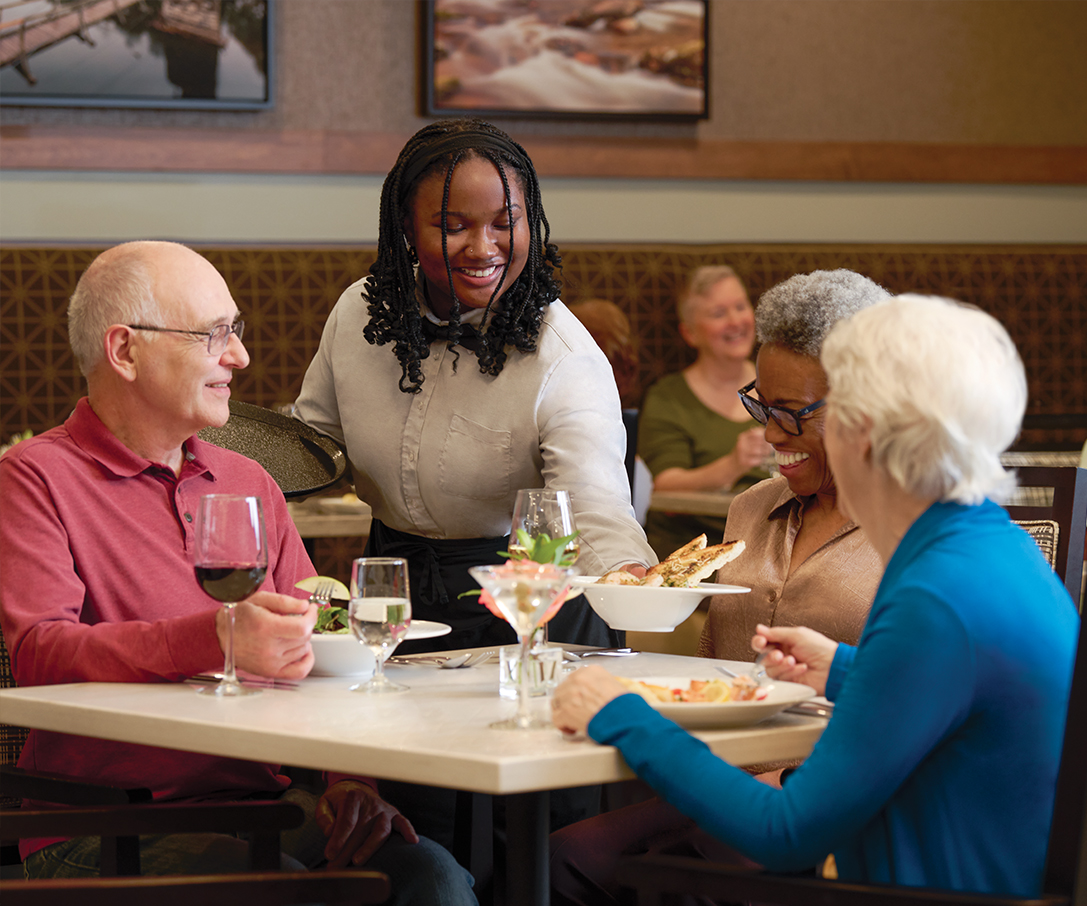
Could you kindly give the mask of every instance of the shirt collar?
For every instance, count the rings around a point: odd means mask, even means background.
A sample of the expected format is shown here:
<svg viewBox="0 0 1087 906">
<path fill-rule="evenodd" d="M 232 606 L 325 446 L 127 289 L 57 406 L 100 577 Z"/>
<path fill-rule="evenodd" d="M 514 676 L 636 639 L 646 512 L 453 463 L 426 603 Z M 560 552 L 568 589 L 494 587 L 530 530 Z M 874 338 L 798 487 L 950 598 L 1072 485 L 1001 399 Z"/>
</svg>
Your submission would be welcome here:
<svg viewBox="0 0 1087 906">
<path fill-rule="evenodd" d="M 137 454 L 120 441 L 101 420 L 90 405 L 88 398 L 84 396 L 77 404 L 76 408 L 66 422 L 66 426 L 74 442 L 89 455 L 117 477 L 133 477 L 149 470 L 163 470 L 165 466 Z M 213 446 L 207 444 L 194 435 L 185 442 L 181 478 L 204 472 L 213 473 L 208 461 L 207 451 Z"/>
</svg>

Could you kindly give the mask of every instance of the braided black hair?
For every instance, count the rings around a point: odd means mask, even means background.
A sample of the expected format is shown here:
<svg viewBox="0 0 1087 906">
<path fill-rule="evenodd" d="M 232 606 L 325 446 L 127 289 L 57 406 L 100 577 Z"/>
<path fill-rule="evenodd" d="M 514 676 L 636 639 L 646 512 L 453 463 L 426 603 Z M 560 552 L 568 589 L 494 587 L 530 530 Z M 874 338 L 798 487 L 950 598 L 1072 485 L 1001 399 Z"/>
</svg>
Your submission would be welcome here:
<svg viewBox="0 0 1087 906">
<path fill-rule="evenodd" d="M 550 228 L 544 212 L 537 174 L 526 151 L 503 131 L 479 118 L 442 120 L 424 127 L 406 143 L 383 185 L 380 208 L 378 252 L 368 289 L 370 321 L 364 329 L 365 340 L 374 345 L 392 344 L 403 371 L 399 384 L 402 392 L 417 393 L 424 382 L 419 362 L 429 355 L 429 340 L 424 334 L 417 300 L 414 256 L 403 233 L 419 184 L 434 172 L 446 172 L 442 204 L 442 243 L 453 306 L 449 318 L 448 344 L 452 349 L 461 337 L 460 303 L 453 286 L 452 271 L 447 252 L 447 204 L 453 172 L 460 161 L 484 157 L 496 167 L 503 184 L 508 212 L 511 204 L 508 170 L 514 170 L 523 193 L 530 238 L 526 264 L 517 279 L 502 294 L 503 305 L 493 313 L 488 329 L 481 335 L 476 353 L 481 373 L 499 375 L 507 358 L 507 344 L 524 353 L 534 351 L 545 308 L 559 295 L 560 285 L 553 271 L 562 265 L 557 247 L 550 242 Z M 503 279 L 513 259 L 513 217 L 509 217 L 511 245 Z M 488 305 L 484 323 L 504 282 L 500 283 Z"/>
</svg>

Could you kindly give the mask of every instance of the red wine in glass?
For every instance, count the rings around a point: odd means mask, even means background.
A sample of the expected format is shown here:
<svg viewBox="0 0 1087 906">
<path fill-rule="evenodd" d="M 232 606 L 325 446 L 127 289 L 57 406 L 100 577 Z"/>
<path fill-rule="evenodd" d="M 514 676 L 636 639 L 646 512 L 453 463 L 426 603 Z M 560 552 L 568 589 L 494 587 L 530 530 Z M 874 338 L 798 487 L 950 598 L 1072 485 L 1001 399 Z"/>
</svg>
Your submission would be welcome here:
<svg viewBox="0 0 1087 906">
<path fill-rule="evenodd" d="M 235 670 L 233 642 L 236 604 L 248 597 L 259 588 L 267 572 L 268 556 L 260 497 L 212 494 L 201 497 L 195 527 L 195 548 L 194 569 L 196 580 L 208 595 L 221 603 L 227 612 L 227 630 L 225 643 L 223 678 L 217 686 L 203 688 L 198 691 L 225 697 L 255 694 L 258 690 L 244 686 L 238 681 Z"/>
<path fill-rule="evenodd" d="M 242 601 L 258 589 L 267 572 L 267 567 L 223 566 L 198 566 L 194 567 L 197 581 L 209 596 L 223 603 Z"/>
</svg>

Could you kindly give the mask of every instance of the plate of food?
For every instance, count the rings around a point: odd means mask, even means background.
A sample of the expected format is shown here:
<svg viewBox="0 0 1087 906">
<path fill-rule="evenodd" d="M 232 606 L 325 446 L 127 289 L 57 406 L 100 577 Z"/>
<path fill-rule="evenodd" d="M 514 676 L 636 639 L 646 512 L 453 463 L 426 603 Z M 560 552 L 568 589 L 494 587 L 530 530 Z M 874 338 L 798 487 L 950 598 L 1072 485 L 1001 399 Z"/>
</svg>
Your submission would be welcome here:
<svg viewBox="0 0 1087 906">
<path fill-rule="evenodd" d="M 743 594 L 751 590 L 743 586 L 703 582 L 744 551 L 744 541 L 734 541 L 708 547 L 704 533 L 649 570 L 643 579 L 621 570 L 615 570 L 601 577 L 580 575 L 572 580 L 573 587 L 583 593 L 596 613 L 613 629 L 656 632 L 670 632 L 692 614 L 702 599 L 715 594 Z"/>
<path fill-rule="evenodd" d="M 814 697 L 816 693 L 811 687 L 796 683 L 773 681 L 757 685 L 744 675 L 733 680 L 719 678 L 704 680 L 673 676 L 652 676 L 635 678 L 616 677 L 631 691 L 642 696 L 649 704 L 665 716 L 687 729 L 717 729 L 750 726 L 775 715 L 783 709 Z"/>
</svg>

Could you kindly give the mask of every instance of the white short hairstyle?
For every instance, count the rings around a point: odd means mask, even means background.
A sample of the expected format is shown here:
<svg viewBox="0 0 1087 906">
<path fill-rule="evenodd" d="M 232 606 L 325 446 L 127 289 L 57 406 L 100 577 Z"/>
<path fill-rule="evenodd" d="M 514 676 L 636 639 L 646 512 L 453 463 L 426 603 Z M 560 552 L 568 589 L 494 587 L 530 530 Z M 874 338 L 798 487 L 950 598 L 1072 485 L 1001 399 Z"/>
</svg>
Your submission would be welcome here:
<svg viewBox="0 0 1087 906">
<path fill-rule="evenodd" d="M 870 419 L 873 461 L 906 490 L 920 497 L 975 505 L 988 497 L 1002 502 L 1015 487 L 1015 476 L 1004 469 L 999 458 L 1018 434 L 1028 398 L 1024 366 L 1008 333 L 995 318 L 975 307 L 940 297 L 901 295 L 868 308 L 835 325 L 823 344 L 821 360 L 830 384 L 828 407 L 843 424 L 854 427 Z"/>
<path fill-rule="evenodd" d="M 165 243 L 146 241 L 134 241 L 110 249 L 107 258 L 97 257 L 80 278 L 68 306 L 69 342 L 83 376 L 89 376 L 104 356 L 104 337 L 109 327 L 115 324 L 140 324 L 159 327 L 166 327 L 160 306 L 154 295 L 154 278 L 149 259 L 154 250 Z"/>
</svg>

